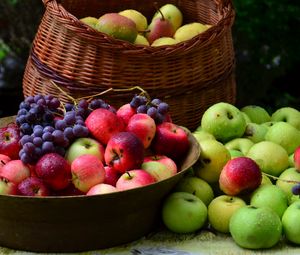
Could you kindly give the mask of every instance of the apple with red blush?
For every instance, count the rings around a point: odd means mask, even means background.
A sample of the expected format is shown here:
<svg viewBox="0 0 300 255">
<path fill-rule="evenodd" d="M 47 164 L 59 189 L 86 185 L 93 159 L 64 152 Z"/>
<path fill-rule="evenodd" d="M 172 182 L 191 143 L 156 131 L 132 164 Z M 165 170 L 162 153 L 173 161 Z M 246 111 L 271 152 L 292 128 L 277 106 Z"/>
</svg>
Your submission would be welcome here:
<svg viewBox="0 0 300 255">
<path fill-rule="evenodd" d="M 9 180 L 4 177 L 0 176 L 0 194 L 3 195 L 16 195 L 18 192 L 17 184 Z"/>
<path fill-rule="evenodd" d="M 145 149 L 147 149 L 150 145 L 155 135 L 156 131 L 156 125 L 154 119 L 148 115 L 144 113 L 137 113 L 131 117 L 127 125 L 126 130 L 126 131 L 131 132 L 132 132 L 139 138 L 140 138 L 143 144 Z"/>
<path fill-rule="evenodd" d="M 13 183 L 18 184 L 21 182 L 25 179 L 29 177 L 30 177 L 31 173 L 30 168 L 20 160 L 12 160 L 8 162 L 0 169 L 0 176 L 4 177 L 10 181 L 15 182 Z"/>
<path fill-rule="evenodd" d="M 67 187 L 69 184 L 71 180 L 71 167 L 69 163 L 65 158 L 60 155 L 56 153 L 49 153 L 44 155 L 40 158 L 36 164 L 35 169 L 35 170 L 37 177 L 41 178 L 51 189 L 56 190 L 61 190 Z"/>
<path fill-rule="evenodd" d="M 140 169 L 132 169 L 134 170 L 127 171 L 121 175 L 116 184 L 116 188 L 120 191 L 132 189 L 144 186 L 149 185 L 156 182 L 156 181 L 153 176 L 144 170 Z"/>
<path fill-rule="evenodd" d="M 144 147 L 142 142 L 134 133 L 123 131 L 125 132 L 120 132 L 112 136 L 108 142 L 106 147 L 104 156 L 106 164 L 107 165 L 113 168 L 118 172 L 123 173 L 129 170 L 134 169 L 140 168 L 144 158 Z"/>
<path fill-rule="evenodd" d="M 105 194 L 109 193 L 116 192 L 118 191 L 116 187 L 108 184 L 103 183 L 97 184 L 89 189 L 89 191 L 85 194 L 89 196 L 92 195 L 96 195 Z"/>
<path fill-rule="evenodd" d="M 219 182 L 220 189 L 226 194 L 232 196 L 245 193 L 249 193 L 259 187 L 261 183 L 262 178 L 262 174 L 261 170 L 255 161 L 250 158 L 246 157 L 237 157 L 228 161 L 223 168 L 220 175 Z"/>
<path fill-rule="evenodd" d="M 1 169 L 5 164 L 11 160 L 9 156 L 2 154 L 0 154 L 0 171 Z"/>
<path fill-rule="evenodd" d="M 4 127 L 0 128 L 0 154 L 3 154 L 8 156 L 12 159 L 18 159 L 19 157 L 19 152 L 21 148 L 21 146 L 19 142 L 20 140 L 20 132 L 19 128 L 16 124 L 12 123 Z"/>
<path fill-rule="evenodd" d="M 104 166 L 100 159 L 97 156 L 85 154 L 78 157 L 72 162 L 71 166 L 72 182 L 76 188 L 83 192 L 87 193 L 89 189 L 95 185 L 101 183 L 103 183 L 105 179 L 105 173 Z"/>
<path fill-rule="evenodd" d="M 172 174 L 173 175 L 175 175 L 178 171 L 177 165 L 176 165 L 175 161 L 171 159 L 171 158 L 164 155 L 151 155 L 149 156 L 145 156 L 144 161 L 145 162 L 152 161 L 156 161 L 161 163 L 165 165 L 169 170 Z"/>
<path fill-rule="evenodd" d="M 131 107 L 130 103 L 128 103 L 123 105 L 117 110 L 116 115 L 122 119 L 125 125 L 126 127 L 131 117 L 135 114 L 136 114 L 136 109 L 132 107 Z"/>
<path fill-rule="evenodd" d="M 122 174 L 117 171 L 112 167 L 108 166 L 104 166 L 105 174 L 105 178 L 103 183 L 108 184 L 114 186 L 115 186 L 117 181 L 121 175 Z"/>
<path fill-rule="evenodd" d="M 44 182 L 43 180 L 37 177 L 29 177 L 25 179 L 18 184 L 18 193 L 19 195 L 37 197 L 41 197 L 48 196 L 50 195 L 50 191 L 48 187 Z"/>
<path fill-rule="evenodd" d="M 293 158 L 294 160 L 294 165 L 298 172 L 300 172 L 300 146 L 295 149 Z"/>
<path fill-rule="evenodd" d="M 86 193 L 81 191 L 75 187 L 73 183 L 71 182 L 67 187 L 61 190 L 60 190 L 53 192 L 52 191 L 52 195 L 59 196 L 72 196 L 85 195 Z"/>
</svg>

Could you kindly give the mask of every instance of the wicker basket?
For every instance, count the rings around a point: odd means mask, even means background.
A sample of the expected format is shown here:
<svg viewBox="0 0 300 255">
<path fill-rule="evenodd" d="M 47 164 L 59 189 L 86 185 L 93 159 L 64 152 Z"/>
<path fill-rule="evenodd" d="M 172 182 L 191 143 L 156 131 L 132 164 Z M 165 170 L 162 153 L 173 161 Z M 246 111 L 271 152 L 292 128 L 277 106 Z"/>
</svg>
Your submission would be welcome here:
<svg viewBox="0 0 300 255">
<path fill-rule="evenodd" d="M 165 0 L 156 0 L 159 6 L 168 3 L 172 3 L 178 6 L 184 15 L 184 23 L 199 21 L 213 26 L 205 32 L 187 41 L 175 45 L 156 47 L 134 45 L 130 43 L 112 38 L 91 28 L 79 21 L 81 17 L 89 16 L 100 17 L 102 14 L 132 8 L 141 12 L 150 20 L 155 11 L 154 1 L 144 0 L 112 0 L 108 1 L 92 0 L 62 0 L 44 0 L 45 12 L 32 46 L 23 79 L 23 92 L 25 96 L 32 95 L 38 93 L 46 94 L 50 93 L 57 96 L 63 101 L 68 101 L 67 97 L 53 85 L 53 81 L 68 94 L 75 98 L 96 94 L 109 88 L 129 88 L 135 86 L 140 86 L 148 92 L 152 98 L 157 97 L 164 100 L 170 104 L 172 118 L 175 123 L 185 126 L 192 130 L 198 126 L 203 112 L 211 105 L 217 102 L 222 101 L 231 103 L 235 102 L 234 52 L 231 31 L 235 15 L 231 0 L 187 0 L 183 1 Z M 128 102 L 133 93 L 112 93 L 101 97 L 116 107 Z"/>
</svg>

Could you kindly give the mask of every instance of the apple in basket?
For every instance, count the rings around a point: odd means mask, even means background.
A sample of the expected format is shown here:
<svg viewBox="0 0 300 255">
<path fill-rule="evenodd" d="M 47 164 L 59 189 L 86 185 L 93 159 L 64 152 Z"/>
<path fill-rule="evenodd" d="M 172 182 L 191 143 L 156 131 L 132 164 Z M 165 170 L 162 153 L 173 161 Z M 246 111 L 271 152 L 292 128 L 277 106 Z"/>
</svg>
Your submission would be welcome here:
<svg viewBox="0 0 300 255">
<path fill-rule="evenodd" d="M 20 143 L 19 145 L 20 136 L 20 132 L 18 126 L 14 124 L 9 124 L 8 126 L 0 128 L 0 154 L 2 154 L 6 155 L 12 159 L 18 159 L 19 157 L 19 152 L 21 148 Z"/>
<path fill-rule="evenodd" d="M 37 177 L 32 176 L 25 179 L 23 181 L 18 184 L 18 192 L 20 195 L 27 196 L 41 197 L 50 195 L 50 191 L 48 187 L 43 180 Z"/>
<path fill-rule="evenodd" d="M 1 176 L 16 184 L 18 184 L 28 177 L 30 177 L 31 173 L 30 168 L 20 160 L 12 160 L 8 162 L 0 169 L 0 176 Z"/>
</svg>

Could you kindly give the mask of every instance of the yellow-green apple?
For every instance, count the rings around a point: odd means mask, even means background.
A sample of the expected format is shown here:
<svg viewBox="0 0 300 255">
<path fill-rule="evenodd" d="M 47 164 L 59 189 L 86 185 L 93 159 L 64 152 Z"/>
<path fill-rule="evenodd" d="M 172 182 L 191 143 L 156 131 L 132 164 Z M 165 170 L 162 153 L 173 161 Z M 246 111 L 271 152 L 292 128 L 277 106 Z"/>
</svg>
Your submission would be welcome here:
<svg viewBox="0 0 300 255">
<path fill-rule="evenodd" d="M 235 243 L 244 248 L 251 249 L 259 249 L 270 248 L 279 242 L 282 236 L 282 225 L 280 217 L 271 209 L 267 207 L 262 207 L 258 208 L 253 206 L 245 206 L 238 209 L 232 216 L 230 220 L 229 227 L 230 233 Z"/>
<path fill-rule="evenodd" d="M 134 169 L 127 171 L 121 175 L 116 184 L 116 188 L 120 191 L 125 190 L 132 189 L 148 185 L 149 185 L 156 182 L 153 176 L 144 170 L 140 169 Z"/>
<path fill-rule="evenodd" d="M 142 142 L 134 133 L 130 132 L 119 132 L 111 137 L 106 146 L 104 155 L 105 161 L 107 165 L 113 167 L 117 172 L 123 173 L 129 170 L 139 168 L 143 162 L 144 158 L 144 147 Z"/>
<path fill-rule="evenodd" d="M 0 154 L 0 172 L 1 170 L 1 169 L 5 164 L 11 160 L 9 156 L 2 154 Z"/>
<path fill-rule="evenodd" d="M 178 41 L 172 37 L 160 37 L 162 38 L 158 38 L 152 42 L 151 46 L 154 47 L 169 45 L 173 45 L 178 43 Z"/>
<path fill-rule="evenodd" d="M 300 184 L 300 172 L 299 172 L 296 170 L 297 169 L 292 167 L 285 170 L 280 174 L 279 179 L 277 179 L 276 184 L 279 188 L 283 190 L 288 198 L 289 202 L 290 204 L 291 202 L 291 197 L 293 196 L 292 189 L 295 184 L 295 182 L 299 182 Z"/>
<path fill-rule="evenodd" d="M 173 192 L 167 196 L 163 203 L 162 208 L 162 218 L 163 222 L 167 228 L 173 232 L 178 233 L 191 233 L 196 231 L 202 228 L 205 224 L 207 220 L 207 208 L 205 204 L 196 196 L 190 193 L 186 192 Z"/>
<path fill-rule="evenodd" d="M 174 172 L 169 169 L 166 165 L 160 162 L 156 161 L 149 161 L 147 162 L 143 162 L 141 166 L 141 169 L 145 170 L 147 172 L 152 175 L 155 180 L 156 181 L 160 181 L 169 178 L 174 175 Z"/>
<path fill-rule="evenodd" d="M 212 188 L 207 182 L 200 178 L 195 176 L 186 176 L 180 180 L 174 189 L 176 191 L 187 192 L 192 194 L 196 196 L 201 199 L 206 206 L 211 202 L 214 197 L 214 192 Z"/>
<path fill-rule="evenodd" d="M 29 165 L 24 164 L 21 160 L 11 160 L 5 164 L 0 170 L 0 176 L 4 177 L 12 182 L 16 183 L 14 184 L 18 184 L 22 181 L 27 178 L 31 175 L 31 172 L 28 166 Z"/>
<path fill-rule="evenodd" d="M 69 184 L 71 180 L 71 167 L 68 161 L 60 155 L 56 153 L 48 153 L 41 157 L 36 164 L 35 169 L 36 176 L 42 179 L 51 189 L 56 190 L 60 190 L 66 188 Z"/>
<path fill-rule="evenodd" d="M 177 173 L 178 169 L 176 163 L 170 158 L 164 155 L 148 155 L 150 156 L 145 156 L 143 162 L 154 161 L 155 161 L 159 162 L 163 164 L 168 168 L 172 175 L 175 175 Z"/>
<path fill-rule="evenodd" d="M 300 146 L 300 130 L 299 130 L 290 124 L 285 122 L 277 122 L 269 128 L 265 136 L 265 140 L 267 141 L 271 141 L 280 145 L 286 150 L 288 154 L 294 153 L 295 149 L 299 146 Z"/>
<path fill-rule="evenodd" d="M 96 24 L 98 21 L 98 19 L 94 17 L 88 16 L 87 17 L 81 18 L 80 21 L 91 27 L 95 29 Z"/>
<path fill-rule="evenodd" d="M 250 206 L 251 205 L 257 207 L 267 207 L 271 209 L 278 214 L 281 220 L 281 218 L 285 210 L 287 209 L 288 205 L 288 199 L 285 193 L 282 189 L 275 185 L 263 185 L 259 187 L 251 194 Z"/>
<path fill-rule="evenodd" d="M 72 182 L 76 188 L 83 192 L 88 192 L 89 189 L 95 185 L 101 183 L 103 183 L 105 179 L 105 172 L 103 163 L 99 159 L 99 158 L 93 155 L 91 155 L 86 154 L 78 157 L 72 162 L 71 166 Z"/>
<path fill-rule="evenodd" d="M 241 112 L 245 119 L 246 123 L 246 124 L 251 123 L 251 119 L 249 117 L 245 112 Z"/>
<path fill-rule="evenodd" d="M 231 158 L 232 160 L 232 158 L 241 157 L 245 156 L 241 151 L 233 149 L 232 149 L 227 150 L 229 151 Z"/>
<path fill-rule="evenodd" d="M 300 201 L 297 201 L 290 205 L 289 206 L 284 213 L 282 217 L 282 221 L 283 233 L 284 234 L 286 239 L 291 242 L 298 245 L 300 244 Z"/>
<path fill-rule="evenodd" d="M 104 165 L 106 166 L 104 166 L 105 174 L 105 178 L 103 183 L 108 184 L 114 186 L 115 186 L 117 181 L 119 178 L 121 174 L 112 167 Z"/>
<path fill-rule="evenodd" d="M 201 178 L 207 182 L 211 184 L 212 183 L 218 182 L 221 171 L 224 166 L 231 157 L 228 150 L 222 143 L 215 140 L 205 140 L 200 142 L 200 146 L 201 150 L 200 156 L 196 163 L 193 167 L 195 175 Z"/>
<path fill-rule="evenodd" d="M 289 167 L 295 167 L 294 158 L 294 153 L 293 153 L 289 155 Z"/>
<path fill-rule="evenodd" d="M 225 142 L 225 147 L 229 150 L 237 150 L 241 152 L 242 152 L 243 155 L 245 155 L 247 154 L 249 150 L 254 144 L 250 139 L 244 138 L 236 138 L 232 140 L 231 140 L 226 143 Z"/>
<path fill-rule="evenodd" d="M 294 165 L 296 169 L 300 172 L 300 146 L 295 149 L 293 158 L 294 160 Z"/>
<path fill-rule="evenodd" d="M 281 146 L 273 142 L 269 141 L 263 141 L 258 143 L 257 143 L 252 146 L 246 156 L 251 158 L 256 161 L 260 168 L 263 172 L 274 176 L 279 176 L 284 170 L 288 168 L 289 164 L 289 158 L 287 153 L 285 149 Z"/>
<path fill-rule="evenodd" d="M 10 124 L 6 126 L 1 128 L 0 129 L 0 154 L 3 154 L 8 156 L 12 159 L 19 159 L 19 152 L 21 148 L 21 146 L 19 142 L 20 140 L 20 131 L 17 125 L 15 124 Z"/>
<path fill-rule="evenodd" d="M 114 113 L 106 109 L 100 108 L 95 110 L 94 110 L 90 113 L 85 122 L 86 126 L 89 130 L 90 134 L 103 145 L 106 145 L 111 136 L 124 130 L 125 126 L 125 125 L 120 117 L 119 117 Z"/>
<path fill-rule="evenodd" d="M 85 154 L 88 154 L 96 156 L 103 162 L 104 162 L 104 152 L 105 148 L 104 147 L 101 143 L 94 139 L 92 138 L 87 137 L 83 138 L 78 138 L 72 142 L 72 143 L 68 148 L 66 152 L 65 158 L 71 163 L 78 157 Z"/>
<path fill-rule="evenodd" d="M 212 227 L 216 230 L 223 233 L 229 233 L 229 224 L 231 216 L 240 208 L 244 206 L 246 206 L 246 202 L 242 199 L 238 197 L 234 196 L 225 195 L 222 195 L 215 197 L 208 206 L 208 220 Z"/>
<path fill-rule="evenodd" d="M 192 133 L 196 139 L 199 143 L 203 141 L 204 140 L 208 139 L 215 140 L 215 137 L 211 134 L 203 130 L 202 129 L 200 125 L 200 128 L 198 128 Z"/>
<path fill-rule="evenodd" d="M 0 194 L 3 195 L 16 195 L 18 192 L 17 184 L 14 184 L 16 183 L 10 181 L 4 177 L 1 177 L 0 175 Z"/>
<path fill-rule="evenodd" d="M 101 16 L 95 26 L 95 29 L 101 32 L 111 36 L 115 38 L 133 43 L 135 40 L 137 36 L 138 32 L 136 25 L 136 23 L 129 18 L 124 16 L 117 13 L 105 13 L 105 14 Z"/>
<path fill-rule="evenodd" d="M 270 178 L 264 174 L 262 174 L 262 178 L 261 185 L 270 184 L 272 185 L 273 184 Z"/>
<path fill-rule="evenodd" d="M 154 15 L 152 19 L 153 20 L 157 18 L 161 18 L 163 13 L 163 15 L 164 17 L 169 20 L 173 27 L 174 31 L 175 31 L 181 26 L 183 21 L 183 17 L 182 13 L 178 7 L 173 4 L 165 4 L 158 9 L 161 11 L 157 11 Z"/>
<path fill-rule="evenodd" d="M 223 168 L 220 175 L 219 182 L 220 188 L 225 194 L 233 196 L 240 194 L 244 194 L 249 193 L 254 190 L 258 188 L 261 183 L 262 178 L 262 174 L 260 169 L 258 165 L 257 165 L 255 161 L 247 157 L 238 157 L 229 160 Z"/>
<path fill-rule="evenodd" d="M 91 187 L 86 194 L 87 195 L 94 195 L 105 194 L 109 193 L 116 192 L 118 191 L 116 187 L 109 184 L 101 183 L 99 184 L 97 184 Z"/>
<path fill-rule="evenodd" d="M 48 196 L 50 195 L 50 191 L 48 187 L 44 182 L 43 180 L 37 177 L 32 176 L 25 179 L 18 184 L 18 194 L 21 195 L 26 196 L 41 197 Z"/>
<path fill-rule="evenodd" d="M 125 125 L 126 127 L 128 123 L 130 118 L 135 114 L 136 114 L 136 109 L 132 107 L 131 107 L 130 103 L 126 103 L 128 104 L 125 104 L 118 108 L 117 112 L 116 113 L 117 116 L 122 119 Z"/>
<path fill-rule="evenodd" d="M 136 114 L 135 114 L 130 118 L 126 128 L 126 131 L 134 133 L 142 142 L 145 149 L 147 149 L 150 145 L 155 135 L 156 131 L 156 125 L 154 119 L 152 118 L 148 115 L 144 113 L 138 113 Z"/>
<path fill-rule="evenodd" d="M 177 41 L 182 42 L 191 39 L 196 36 L 204 32 L 211 27 L 210 25 L 199 23 L 201 22 L 194 22 L 192 23 L 186 24 L 179 27 L 176 31 L 174 35 L 174 37 Z"/>
<path fill-rule="evenodd" d="M 276 122 L 281 121 L 286 122 L 290 124 L 299 130 L 300 130 L 300 113 L 297 109 L 290 107 L 283 107 L 279 109 L 278 109 L 272 114 L 271 119 L 271 120 Z"/>
<path fill-rule="evenodd" d="M 156 133 L 151 145 L 152 148 L 155 154 L 160 154 L 169 157 L 176 162 L 182 159 L 187 153 L 190 147 L 190 144 L 187 133 L 183 128 L 173 123 L 169 122 L 164 122 L 156 126 Z"/>
<path fill-rule="evenodd" d="M 265 140 L 265 136 L 268 130 L 268 127 L 265 125 L 254 123 L 247 123 L 245 131 L 243 135 L 243 137 L 250 139 L 252 142 L 257 143 L 262 141 Z"/>
<path fill-rule="evenodd" d="M 141 45 L 148 46 L 150 45 L 146 37 L 140 34 L 138 34 L 134 42 L 135 45 Z"/>
<path fill-rule="evenodd" d="M 130 19 L 136 24 L 136 29 L 137 27 L 138 32 L 142 32 L 146 30 L 148 26 L 147 19 L 142 13 L 136 10 L 132 9 L 127 9 L 120 12 L 118 13 L 121 15 L 126 17 Z"/>
<path fill-rule="evenodd" d="M 244 112 L 249 117 L 252 123 L 261 124 L 265 122 L 271 121 L 271 117 L 269 113 L 262 107 L 257 105 L 248 105 L 243 107 L 242 106 L 241 111 Z"/>
<path fill-rule="evenodd" d="M 204 130 L 210 133 L 218 140 L 224 143 L 229 141 L 235 138 L 241 137 L 244 133 L 246 126 L 246 122 L 241 112 L 238 108 L 231 104 L 223 102 L 221 102 L 213 105 L 208 108 L 204 113 L 201 119 L 201 125 Z"/>
</svg>

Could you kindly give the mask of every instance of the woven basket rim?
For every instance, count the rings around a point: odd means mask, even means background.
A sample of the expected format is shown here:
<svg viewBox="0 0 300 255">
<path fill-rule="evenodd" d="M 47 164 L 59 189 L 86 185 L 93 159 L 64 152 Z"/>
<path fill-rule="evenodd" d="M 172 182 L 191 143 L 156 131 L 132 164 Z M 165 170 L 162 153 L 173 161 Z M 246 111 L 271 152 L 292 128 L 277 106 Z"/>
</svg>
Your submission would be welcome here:
<svg viewBox="0 0 300 255">
<path fill-rule="evenodd" d="M 220 6 L 223 17 L 214 25 L 202 33 L 188 40 L 172 45 L 165 45 L 157 47 L 142 45 L 136 45 L 129 42 L 117 39 L 96 30 L 82 22 L 75 16 L 65 9 L 60 0 L 42 0 L 47 11 L 48 11 L 55 16 L 65 24 L 67 28 L 89 42 L 98 46 L 101 45 L 102 48 L 119 48 L 123 53 L 130 54 L 140 54 L 144 53 L 154 55 L 166 55 L 183 54 L 196 48 L 199 49 L 206 46 L 212 41 L 221 37 L 226 31 L 232 27 L 235 17 L 235 10 L 231 0 L 214 0 L 215 3 Z"/>
</svg>

